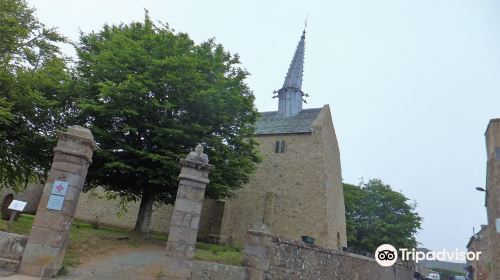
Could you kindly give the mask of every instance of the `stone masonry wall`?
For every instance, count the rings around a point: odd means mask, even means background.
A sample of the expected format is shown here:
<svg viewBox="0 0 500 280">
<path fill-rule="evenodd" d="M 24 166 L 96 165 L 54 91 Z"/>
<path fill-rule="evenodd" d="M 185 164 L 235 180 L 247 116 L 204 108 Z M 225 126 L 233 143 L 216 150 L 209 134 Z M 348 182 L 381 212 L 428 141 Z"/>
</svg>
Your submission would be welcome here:
<svg viewBox="0 0 500 280">
<path fill-rule="evenodd" d="M 340 158 L 340 153 L 329 106 L 325 105 L 318 117 L 313 124 L 314 133 L 319 133 L 321 130 L 322 142 L 322 146 L 324 150 L 323 159 L 324 176 L 322 180 L 326 190 L 327 219 L 328 231 L 335 236 L 336 244 L 330 247 L 339 249 L 343 247 L 347 247 L 345 208 L 342 181 Z"/>
<path fill-rule="evenodd" d="M 474 267 L 473 275 L 473 279 L 478 280 L 490 280 L 490 274 L 491 264 L 489 252 L 490 245 L 488 241 L 488 235 L 491 234 L 494 230 L 491 225 L 483 228 L 472 237 L 467 247 L 468 251 L 473 252 L 481 252 L 479 260 L 474 260 L 469 263 Z"/>
<path fill-rule="evenodd" d="M 268 250 L 269 264 L 265 277 L 266 280 L 293 280 L 298 279 L 333 280 L 343 280 L 347 279 L 358 280 L 413 280 L 413 266 L 409 263 L 399 263 L 391 267 L 387 268 L 378 265 L 374 259 L 348 253 L 311 245 L 298 241 L 286 240 L 278 237 L 274 237 Z"/>
<path fill-rule="evenodd" d="M 486 202 L 488 222 L 488 226 L 485 232 L 487 238 L 488 246 L 487 253 L 490 259 L 492 265 L 490 266 L 489 279 L 500 279 L 500 266 L 495 264 L 500 264 L 500 232 L 496 232 L 496 225 L 497 219 L 500 223 L 500 138 L 500 119 L 491 119 L 485 134 L 486 141 L 487 161 L 486 192 Z"/>
<path fill-rule="evenodd" d="M 27 236 L 4 232 L 0 231 L 0 277 L 8 276 L 17 272 L 28 238 Z"/>
<path fill-rule="evenodd" d="M 118 198 L 114 199 L 107 199 L 102 188 L 101 188 L 81 194 L 78 205 L 75 218 L 91 222 L 98 221 L 100 224 L 128 229 L 132 229 L 135 225 L 139 208 L 139 202 L 130 202 L 126 204 L 126 212 L 120 206 L 120 202 Z M 200 221 L 200 226 L 198 235 L 200 239 L 209 239 L 209 234 L 218 234 L 220 231 L 220 224 L 223 208 L 222 202 L 210 200 L 205 200 Z M 158 207 L 154 207 L 153 211 L 151 229 L 156 232 L 167 233 L 170 225 L 170 221 L 173 210 L 173 205 L 165 205 Z M 219 225 L 217 225 L 217 216 L 219 216 L 218 221 Z"/>
<path fill-rule="evenodd" d="M 12 194 L 16 200 L 26 201 L 27 204 L 23 212 L 33 214 L 36 212 L 43 190 L 43 184 L 35 183 L 29 183 L 25 189 L 21 193 L 16 193 L 12 188 L 6 188 L 2 189 L 0 196 L 0 205 L 4 200 L 7 195 Z"/>
<path fill-rule="evenodd" d="M 246 268 L 214 263 L 198 261 L 194 261 L 192 271 L 191 280 L 214 280 L 218 279 L 223 280 L 247 280 L 246 275 L 247 271 Z"/>
<path fill-rule="evenodd" d="M 300 239 L 303 234 L 316 238 L 317 244 L 333 248 L 338 248 L 346 246 L 345 213 L 341 180 L 340 158 L 334 130 L 328 106 L 325 106 L 313 124 L 313 130 L 310 134 L 260 135 L 255 138 L 260 144 L 259 149 L 263 160 L 258 166 L 256 171 L 251 175 L 249 183 L 235 193 L 235 197 L 226 202 L 222 225 L 222 235 L 230 244 L 241 245 L 245 242 L 247 230 L 255 224 L 260 223 L 266 224 L 274 234 L 292 239 Z M 285 141 L 285 153 L 275 153 L 275 141 Z"/>
</svg>

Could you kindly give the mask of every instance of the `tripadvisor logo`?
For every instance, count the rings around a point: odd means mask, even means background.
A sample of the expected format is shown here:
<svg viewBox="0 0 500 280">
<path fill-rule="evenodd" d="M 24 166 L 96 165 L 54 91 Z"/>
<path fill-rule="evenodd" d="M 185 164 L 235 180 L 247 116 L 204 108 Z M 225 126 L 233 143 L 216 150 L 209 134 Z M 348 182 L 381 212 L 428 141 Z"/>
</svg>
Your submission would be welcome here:
<svg viewBox="0 0 500 280">
<path fill-rule="evenodd" d="M 423 260 L 432 260 L 447 261 L 458 262 L 478 260 L 481 253 L 480 251 L 476 252 L 469 252 L 461 251 L 457 249 L 453 251 L 448 251 L 444 250 L 438 251 L 427 251 L 429 252 L 418 251 L 415 249 L 411 249 L 400 248 L 399 253 L 402 261 L 414 261 L 417 263 Z M 378 264 L 382 266 L 387 267 L 394 265 L 398 259 L 398 250 L 393 246 L 389 244 L 383 244 L 378 247 L 375 252 L 375 259 Z"/>
<path fill-rule="evenodd" d="M 384 244 L 379 246 L 376 250 L 375 255 L 375 259 L 379 265 L 386 267 L 387 267 L 391 266 L 395 264 L 398 258 L 398 256 L 396 248 L 389 244 Z"/>
</svg>

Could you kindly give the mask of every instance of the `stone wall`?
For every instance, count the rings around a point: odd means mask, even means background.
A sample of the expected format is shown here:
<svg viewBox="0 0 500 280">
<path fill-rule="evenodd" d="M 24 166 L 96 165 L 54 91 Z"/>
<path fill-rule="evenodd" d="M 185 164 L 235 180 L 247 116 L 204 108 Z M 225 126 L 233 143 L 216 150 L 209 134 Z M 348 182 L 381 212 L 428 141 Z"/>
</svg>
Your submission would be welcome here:
<svg viewBox="0 0 500 280">
<path fill-rule="evenodd" d="M 0 232 L 0 277 L 8 276 L 17 272 L 28 238 L 27 236 L 4 232 Z"/>
<path fill-rule="evenodd" d="M 482 252 L 478 260 L 474 260 L 469 263 L 474 268 L 473 273 L 473 279 L 478 280 L 486 280 L 493 279 L 490 276 L 491 264 L 489 252 L 490 245 L 488 241 L 488 235 L 493 233 L 493 230 L 491 226 L 484 226 L 478 233 L 472 236 L 467 246 L 468 251 L 473 252 Z"/>
<path fill-rule="evenodd" d="M 102 187 L 97 189 L 81 194 L 78 205 L 75 218 L 91 222 L 98 221 L 100 224 L 127 229 L 132 229 L 135 225 L 139 208 L 139 202 L 129 202 L 125 204 L 125 211 L 120 204 L 119 198 L 107 199 Z M 211 234 L 219 234 L 223 208 L 223 202 L 219 202 L 212 200 L 205 200 L 200 221 L 200 226 L 198 235 L 200 239 L 209 241 Z M 164 205 L 159 207 L 154 207 L 153 211 L 151 229 L 156 232 L 167 233 L 169 227 L 173 209 L 173 205 Z"/>
<path fill-rule="evenodd" d="M 316 238 L 317 243 L 332 248 L 338 248 L 346 246 L 346 231 L 344 201 L 341 180 L 340 156 L 329 108 L 325 105 L 312 125 L 312 133 L 273 135 L 260 135 L 254 138 L 260 143 L 259 149 L 263 160 L 258 166 L 256 171 L 251 175 L 249 183 L 235 193 L 235 197 L 226 202 L 222 225 L 222 235 L 226 237 L 229 244 L 242 245 L 245 241 L 247 230 L 257 223 L 265 223 L 274 234 L 293 239 L 300 239 L 303 234 Z M 285 153 L 275 153 L 275 141 L 285 141 Z"/>
<path fill-rule="evenodd" d="M 29 183 L 25 189 L 21 193 L 16 193 L 13 189 L 9 188 L 5 188 L 1 190 L 0 197 L 0 203 L 1 205 L 7 195 L 12 194 L 14 199 L 28 202 L 23 212 L 26 213 L 33 214 L 35 213 L 43 191 L 43 184 L 35 183 Z"/>
<path fill-rule="evenodd" d="M 287 240 L 275 237 L 271 243 L 269 255 L 269 267 L 266 274 L 266 279 L 272 280 L 283 279 L 291 280 L 296 279 L 304 279 L 327 280 L 340 279 L 375 280 L 413 280 L 413 267 L 409 264 L 397 264 L 389 268 L 385 268 L 376 263 L 374 259 L 362 256 L 310 245 L 302 242 Z"/>
<path fill-rule="evenodd" d="M 313 124 L 314 133 L 318 134 L 321 133 L 322 141 L 321 141 L 324 151 L 322 155 L 323 168 L 324 168 L 323 180 L 326 192 L 326 217 L 328 232 L 332 235 L 336 235 L 332 242 L 337 242 L 328 247 L 339 249 L 343 247 L 347 247 L 347 241 L 344 196 L 343 191 L 339 148 L 331 114 L 329 106 L 325 105 L 318 117 Z"/>
<path fill-rule="evenodd" d="M 489 123 L 485 135 L 486 140 L 487 162 L 486 191 L 486 204 L 488 221 L 488 225 L 485 231 L 487 243 L 484 254 L 489 258 L 490 265 L 488 265 L 489 279 L 500 279 L 500 251 L 500 234 L 496 230 L 497 219 L 500 222 L 500 199 L 500 119 L 492 119 Z"/>
<path fill-rule="evenodd" d="M 210 279 L 217 280 L 215 279 L 226 280 L 247 280 L 246 275 L 247 271 L 246 268 L 215 263 L 204 262 L 198 261 L 194 261 L 192 271 L 191 280 L 206 280 Z"/>
</svg>

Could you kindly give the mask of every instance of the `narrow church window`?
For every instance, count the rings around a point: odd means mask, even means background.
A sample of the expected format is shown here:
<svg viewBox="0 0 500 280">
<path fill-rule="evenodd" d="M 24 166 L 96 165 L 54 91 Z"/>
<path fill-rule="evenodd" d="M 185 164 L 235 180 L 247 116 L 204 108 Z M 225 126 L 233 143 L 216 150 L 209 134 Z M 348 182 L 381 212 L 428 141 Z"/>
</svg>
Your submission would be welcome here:
<svg viewBox="0 0 500 280">
<path fill-rule="evenodd" d="M 285 141 L 276 141 L 275 146 L 275 153 L 284 153 L 285 151 Z"/>
</svg>

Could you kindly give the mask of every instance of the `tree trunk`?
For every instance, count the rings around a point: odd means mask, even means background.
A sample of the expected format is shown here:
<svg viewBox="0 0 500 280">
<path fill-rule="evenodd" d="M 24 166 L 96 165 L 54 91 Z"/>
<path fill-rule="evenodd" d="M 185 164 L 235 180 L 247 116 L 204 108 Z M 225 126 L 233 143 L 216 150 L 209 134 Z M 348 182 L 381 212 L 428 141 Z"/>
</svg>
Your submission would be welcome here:
<svg viewBox="0 0 500 280">
<path fill-rule="evenodd" d="M 147 188 L 144 188 L 142 196 L 139 211 L 134 231 L 138 233 L 145 238 L 150 238 L 150 229 L 152 214 L 153 201 L 153 197 Z"/>
</svg>

